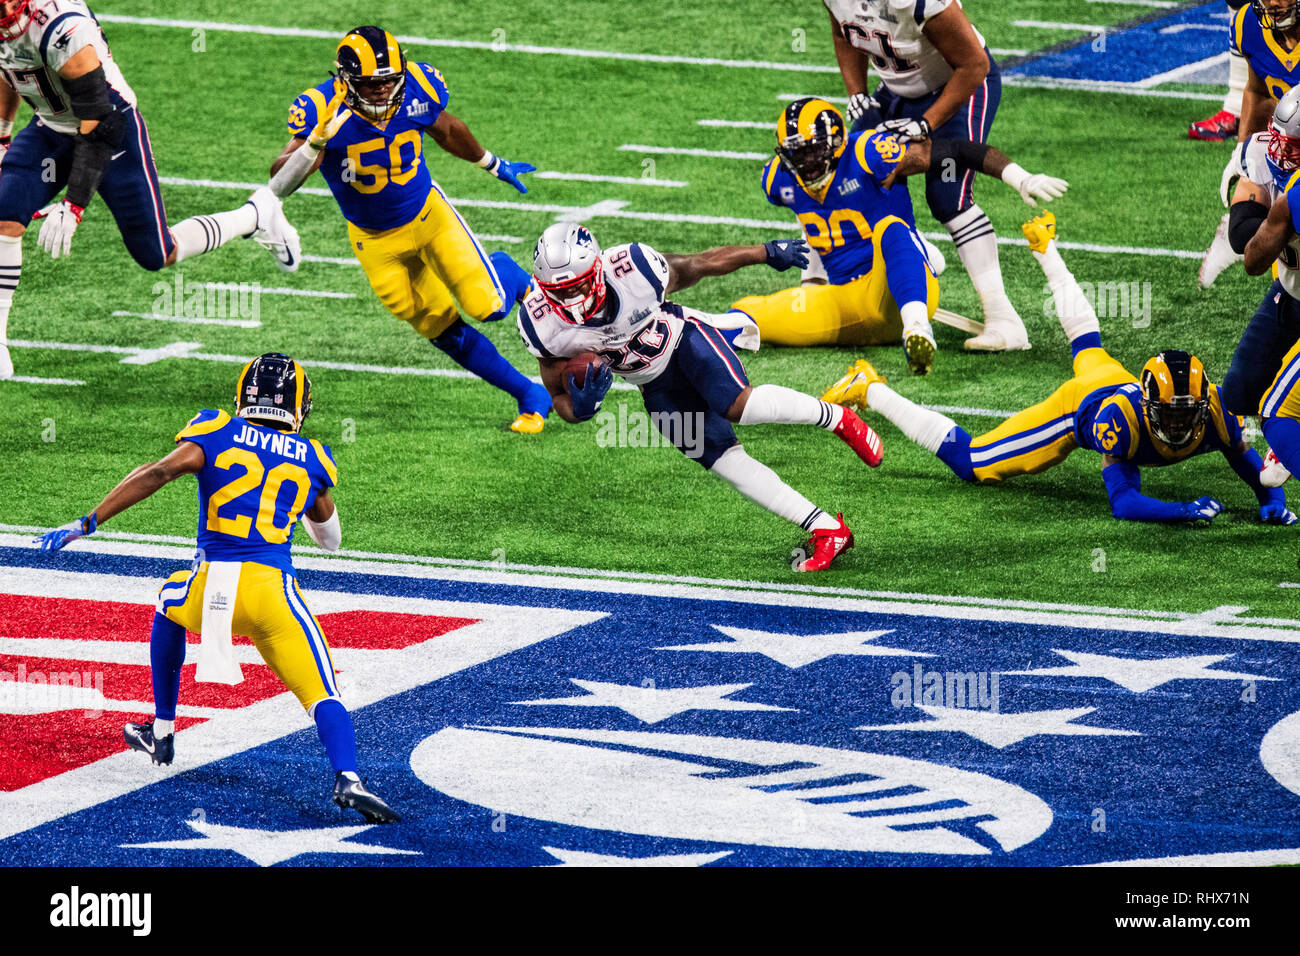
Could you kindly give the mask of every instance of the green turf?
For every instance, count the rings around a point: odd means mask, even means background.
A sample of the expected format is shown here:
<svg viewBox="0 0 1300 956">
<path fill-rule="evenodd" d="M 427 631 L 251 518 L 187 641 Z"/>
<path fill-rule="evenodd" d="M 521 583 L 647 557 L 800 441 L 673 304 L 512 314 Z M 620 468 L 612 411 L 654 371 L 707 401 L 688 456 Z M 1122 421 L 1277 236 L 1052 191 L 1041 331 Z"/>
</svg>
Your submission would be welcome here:
<svg viewBox="0 0 1300 956">
<path fill-rule="evenodd" d="M 465 380 L 313 370 L 315 409 L 306 431 L 333 446 L 342 476 L 338 494 L 348 548 L 489 560 L 500 548 L 508 561 L 784 581 L 800 534 L 752 505 L 670 449 L 600 448 L 595 427 L 553 423 L 535 440 L 508 432 L 512 401 L 484 384 Z M 870 473 L 836 439 L 810 428 L 763 426 L 741 430 L 748 449 L 823 507 L 846 512 L 859 544 L 816 584 L 1187 610 L 1230 604 L 1281 617 L 1294 613 L 1280 581 L 1295 577 L 1294 530 L 1258 526 L 1253 496 L 1216 455 L 1144 474 L 1145 491 L 1167 499 L 1219 496 L 1228 509 L 1208 530 L 1131 524 L 1111 519 L 1096 456 L 1081 451 L 1056 470 L 994 488 L 969 487 L 876 417 L 887 445 L 885 467 Z M 775 121 L 781 93 L 843 94 L 836 74 L 641 63 L 410 45 L 409 53 L 438 65 L 452 86 L 452 107 L 493 151 L 552 170 L 640 177 L 643 156 L 616 150 L 625 142 L 764 152 L 771 142 L 765 130 L 700 128 L 697 118 Z M 274 349 L 317 360 L 450 369 L 449 361 L 381 308 L 359 268 L 310 263 L 283 277 L 259 248 L 242 242 L 181 266 L 185 281 L 249 282 L 356 293 L 349 301 L 263 296 L 260 330 L 190 326 L 110 315 L 115 310 L 148 313 L 169 273 L 146 274 L 131 263 L 104 208 L 92 206 L 69 260 L 51 261 L 28 236 L 24 272 L 9 331 L 12 339 L 150 347 L 190 340 L 209 353 L 247 356 Z M 1066 241 L 1200 250 L 1222 211 L 1214 194 L 1227 148 L 1186 140 L 1186 124 L 1209 111 L 1204 101 L 1008 88 L 991 139 L 1027 167 L 1069 178 L 1072 191 L 1054 206 Z M 229 406 L 238 365 L 181 358 L 135 367 L 106 354 L 15 348 L 19 374 L 85 379 L 85 388 L 0 383 L 0 523 L 53 526 L 90 509 L 119 476 L 169 449 L 171 435 L 200 407 Z M 327 75 L 331 41 L 108 23 L 115 56 L 139 95 L 163 177 L 258 183 L 285 140 L 284 113 L 292 98 Z M 411 36 L 831 64 L 824 11 L 815 1 L 672 5 L 649 19 L 635 6 L 598 3 L 491 2 L 370 4 L 366 18 Z M 1164 346 L 1195 349 L 1217 381 L 1266 286 L 1233 269 L 1207 294 L 1195 289 L 1196 259 L 1065 251 L 1080 281 L 1151 283 L 1151 324 L 1104 318 L 1106 345 L 1133 370 Z M 932 377 L 910 380 L 899 349 L 866 350 L 902 393 L 925 403 L 1012 410 L 1044 398 L 1069 374 L 1068 354 L 1037 266 L 1023 247 L 1002 247 L 1009 293 L 1029 325 L 1034 350 L 1005 356 L 964 355 L 958 331 L 939 328 L 941 352 Z M 758 189 L 759 162 L 657 156 L 653 175 L 690 181 L 685 190 L 534 180 L 526 198 L 425 142 L 434 176 L 454 198 L 574 205 L 621 199 L 629 210 L 785 220 Z M 1040 49 L 1069 35 L 1009 25 L 1016 18 L 1111 24 L 1145 10 L 1073 0 L 968 0 L 965 7 L 994 48 Z M 98 12 L 346 30 L 345 14 L 296 1 L 255 9 L 231 2 L 155 4 L 114 0 Z M 589 222 L 603 245 L 638 239 L 670 253 L 768 238 L 783 231 L 600 218 Z M 858 353 L 839 349 L 768 350 L 746 359 L 751 378 L 820 393 Z M 183 535 L 194 528 L 194 484 L 184 480 L 110 523 L 117 530 Z M 348 257 L 345 228 L 332 199 L 300 195 L 285 203 L 309 254 Z M 523 262 L 554 213 L 461 207 L 478 232 L 525 238 L 502 247 Z M 680 303 L 717 312 L 742 295 L 782 289 L 790 277 L 755 267 L 680 294 Z M 170 220 L 233 206 L 245 191 L 164 186 Z M 985 181 L 977 194 L 1003 236 L 1015 236 L 1029 209 L 1005 186 Z M 980 307 L 949 243 L 950 270 L 941 281 L 944 307 L 978 316 Z M 483 329 L 520 368 L 536 373 L 511 320 Z M 956 415 L 973 434 L 995 426 L 996 418 Z M 635 392 L 614 392 L 606 407 L 641 406 Z M 918 196 L 918 222 L 937 232 Z"/>
</svg>

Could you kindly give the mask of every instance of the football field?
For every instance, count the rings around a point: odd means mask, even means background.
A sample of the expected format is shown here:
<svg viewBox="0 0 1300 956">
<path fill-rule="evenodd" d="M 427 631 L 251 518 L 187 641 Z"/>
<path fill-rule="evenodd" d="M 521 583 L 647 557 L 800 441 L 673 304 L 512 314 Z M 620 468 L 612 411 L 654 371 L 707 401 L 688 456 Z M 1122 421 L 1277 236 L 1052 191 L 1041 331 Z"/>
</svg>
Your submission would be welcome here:
<svg viewBox="0 0 1300 956">
<path fill-rule="evenodd" d="M 383 309 L 350 252 L 345 224 L 318 176 L 284 203 L 308 261 L 286 276 L 255 243 L 238 241 L 158 274 L 136 268 L 99 200 L 87 212 L 68 259 L 50 260 L 30 229 L 8 335 L 19 379 L 0 382 L 0 541 L 19 593 L 44 601 L 113 600 L 143 608 L 149 581 L 175 569 L 196 522 L 194 483 L 179 480 L 57 557 L 31 554 L 19 539 L 87 513 L 122 476 L 173 448 L 172 436 L 201 408 L 231 408 L 240 364 L 265 351 L 288 352 L 308 367 L 314 407 L 303 433 L 333 448 L 345 552 L 406 571 L 320 565 L 325 613 L 380 612 L 363 594 L 399 593 L 388 611 L 453 620 L 455 600 L 476 602 L 463 616 L 498 642 L 476 657 L 416 665 L 393 647 L 341 643 L 365 689 L 358 729 L 362 742 L 388 738 L 396 799 L 417 807 L 427 789 L 534 821 L 655 835 L 665 844 L 599 843 L 591 853 L 726 855 L 719 843 L 783 848 L 725 862 L 792 863 L 904 852 L 923 862 L 993 860 L 1036 840 L 1027 862 L 1049 865 L 1293 847 L 1296 726 L 1282 736 L 1289 783 L 1258 768 L 1259 739 L 1296 707 L 1289 668 L 1300 633 L 1297 528 L 1260 525 L 1255 497 L 1218 454 L 1143 472 L 1143 493 L 1166 500 L 1219 499 L 1226 509 L 1208 528 L 1113 520 L 1096 454 L 1080 450 L 1052 471 L 988 487 L 969 486 L 875 413 L 863 413 L 886 443 L 883 467 L 869 471 L 836 438 L 810 427 L 764 425 L 737 430 L 748 451 L 825 510 L 843 512 L 857 543 L 823 575 L 796 575 L 789 561 L 806 536 L 657 441 L 604 441 L 596 425 L 567 425 L 554 414 L 539 437 L 512 434 L 513 400 L 467 373 Z M 693 633 L 720 600 L 738 601 L 706 626 L 730 633 L 851 633 L 888 645 L 910 619 L 926 621 L 905 656 L 947 655 L 975 673 L 1042 674 L 1016 703 L 1068 708 L 1050 681 L 1100 654 L 1198 661 L 1154 679 L 1089 671 L 1121 705 L 1095 733 L 1114 735 L 1112 756 L 1079 758 L 1078 775 L 1134 774 L 1065 801 L 1046 769 L 1065 759 L 1049 748 L 1003 752 L 1042 727 L 979 754 L 927 741 L 908 755 L 962 766 L 937 790 L 1017 813 L 930 830 L 912 847 L 878 843 L 845 812 L 802 823 L 827 839 L 726 830 L 735 795 L 701 792 L 701 815 L 681 825 L 588 821 L 496 792 L 493 774 L 440 777 L 456 761 L 542 770 L 571 761 L 579 740 L 648 748 L 650 721 L 616 731 L 585 720 L 533 746 L 515 704 L 546 696 L 529 677 L 588 655 L 610 655 L 573 695 L 639 685 L 656 650 L 710 640 Z M 662 4 L 649 19 L 638 6 L 587 0 L 384 1 L 365 14 L 446 75 L 453 111 L 493 153 L 538 166 L 525 196 L 424 141 L 431 173 L 487 247 L 530 267 L 535 238 L 557 219 L 582 220 L 604 247 L 635 240 L 674 254 L 797 235 L 793 215 L 766 202 L 758 181 L 785 101 L 813 93 L 844 102 L 825 10 L 816 0 Z M 1040 0 L 964 0 L 1004 71 L 1003 97 L 989 140 L 1027 169 L 1068 179 L 1070 192 L 1053 203 L 1065 262 L 1096 299 L 1104 344 L 1133 373 L 1162 348 L 1191 350 L 1218 383 L 1268 283 L 1233 266 L 1208 292 L 1197 289 L 1197 265 L 1223 212 L 1217 185 L 1230 148 L 1187 139 L 1187 125 L 1218 110 L 1224 5 Z M 296 95 L 324 80 L 351 12 L 293 0 L 258 7 L 226 0 L 102 0 L 94 9 L 148 124 L 169 221 L 234 207 L 261 183 L 288 137 L 285 115 Z M 1041 272 L 1019 232 L 1033 212 L 1009 186 L 983 177 L 975 195 L 997 228 L 1008 292 L 1028 327 L 1032 350 L 998 355 L 964 353 L 962 331 L 936 324 L 939 352 L 929 377 L 911 377 L 901 348 L 773 348 L 742 354 L 750 379 L 818 394 L 864 356 L 906 397 L 943 410 L 974 436 L 1047 396 L 1070 376 L 1070 355 Z M 721 762 L 820 763 L 827 777 L 877 774 L 906 786 L 911 769 L 849 761 L 863 736 L 901 718 L 851 713 L 849 656 L 821 675 L 762 651 L 728 673 L 719 654 L 698 653 L 665 672 L 680 683 L 768 688 L 769 709 L 802 710 L 808 745 L 741 752 L 682 733 L 660 748 Z M 320 758 L 306 723 L 291 738 L 235 740 L 296 707 L 282 695 L 195 736 L 204 759 L 278 787 L 264 768 Z M 1 790 L 42 785 L 40 773 L 80 773 L 65 806 L 27 800 L 0 840 L 145 787 L 146 769 L 117 754 L 106 784 L 75 754 Z M 502 851 L 487 833 L 458 844 L 392 843 L 425 857 L 354 857 L 353 862 L 506 862 L 585 861 L 536 822 L 531 841 Z M 794 284 L 796 275 L 754 266 L 674 295 L 675 302 L 709 312 Z M 1166 757 L 1185 747 L 1193 770 L 1241 773 L 1203 803 L 1144 805 L 1146 788 L 1180 788 L 1172 764 L 1151 769 L 1156 746 Z M 918 226 L 947 256 L 940 306 L 979 319 L 980 300 L 914 182 Z M 1156 819 L 1150 840 L 1130 831 L 1105 847 L 1084 838 L 1099 806 Z M 479 327 L 526 375 L 538 374 L 511 316 Z M 483 623 L 512 604 L 552 608 L 508 640 Z M 619 645 L 617 587 L 582 582 L 624 581 L 639 643 Z M 153 837 L 126 833 L 96 860 L 134 863 L 122 846 L 179 839 L 161 826 Z M 15 839 L 14 860 L 61 863 L 66 847 Z M 1004 757 L 1041 811 L 986 777 Z M 422 741 L 410 720 L 441 708 L 449 727 Z M 528 596 L 526 577 L 554 574 L 564 599 Z M 199 807 L 217 784 L 201 769 L 180 792 Z M 616 386 L 604 409 L 643 412 L 637 390 Z M 364 681 L 411 667 L 411 683 L 378 692 Z M 1257 681 L 1268 703 L 1256 713 L 1236 697 Z M 1215 678 L 1142 696 L 1199 668 Z M 1139 19 L 1173 18 L 1135 45 Z M 884 658 L 872 680 L 914 667 Z M 31 621 L 0 601 L 0 622 Z M 81 576 L 40 584 L 42 568 Z M 146 701 L 147 682 L 116 694 Z M 303 796 L 293 823 L 311 823 Z M 670 596 L 703 602 L 682 612 Z M 298 533 L 307 560 L 320 554 Z"/>
</svg>

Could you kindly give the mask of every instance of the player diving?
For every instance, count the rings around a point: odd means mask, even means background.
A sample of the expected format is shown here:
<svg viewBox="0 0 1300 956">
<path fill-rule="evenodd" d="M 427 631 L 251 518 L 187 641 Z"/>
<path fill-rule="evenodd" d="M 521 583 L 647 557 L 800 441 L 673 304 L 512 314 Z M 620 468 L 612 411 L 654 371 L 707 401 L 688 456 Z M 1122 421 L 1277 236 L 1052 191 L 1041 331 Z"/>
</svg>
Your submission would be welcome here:
<svg viewBox="0 0 1300 956">
<path fill-rule="evenodd" d="M 234 657 L 232 634 L 248 635 L 264 661 L 294 695 L 314 722 L 335 774 L 333 802 L 358 811 L 370 823 L 398 822 L 401 817 L 362 783 L 358 775 L 354 724 L 341 699 L 329 646 L 299 587 L 290 552 L 291 537 L 300 519 L 313 540 L 326 551 L 339 549 L 342 526 L 329 489 L 337 484 L 337 467 L 328 446 L 300 434 L 312 407 L 311 384 L 299 363 L 283 353 L 267 353 L 246 363 L 237 380 L 234 417 L 224 410 L 203 409 L 175 436 L 176 448 L 164 458 L 132 470 L 90 513 L 38 538 L 42 551 L 58 551 L 182 476 L 196 474 L 198 486 L 198 553 L 192 568 L 172 574 L 159 590 L 149 645 L 155 713 L 150 723 L 128 723 L 124 729 L 126 743 L 159 764 L 171 764 L 176 751 L 175 728 L 187 630 L 202 635 L 195 680 L 234 684 L 243 679 Z"/>
<path fill-rule="evenodd" d="M 1044 271 L 1072 355 L 1073 377 L 1042 402 L 1016 413 L 990 432 L 974 437 L 942 413 L 921 407 L 894 391 L 867 361 L 858 361 L 822 398 L 871 409 L 895 424 L 905 436 L 935 455 L 959 477 L 970 483 L 988 484 L 1054 467 L 1080 446 L 1101 455 L 1102 476 L 1115 518 L 1134 521 L 1211 523 L 1223 505 L 1208 495 L 1188 501 L 1165 502 L 1140 493 L 1140 468 L 1173 464 L 1201 454 L 1219 451 L 1256 496 L 1262 523 L 1291 524 L 1297 520 L 1280 489 L 1265 487 L 1260 481 L 1261 458 L 1243 439 L 1244 420 L 1225 409 L 1221 390 L 1210 382 L 1201 361 L 1183 350 L 1164 350 L 1146 362 L 1139 378 L 1132 375 L 1102 347 L 1098 317 L 1057 250 L 1055 216 L 1046 212 L 1023 226 L 1032 253 Z"/>
<path fill-rule="evenodd" d="M 762 245 L 721 247 L 690 255 L 661 254 L 638 241 L 602 250 L 588 229 L 575 223 L 555 223 L 542 234 L 534 253 L 535 290 L 523 301 L 517 320 L 526 347 L 539 360 L 540 374 L 562 419 L 573 424 L 594 418 L 616 374 L 639 388 L 654 426 L 678 449 L 759 505 L 810 533 L 807 556 L 793 567 L 797 571 L 821 571 L 855 542 L 842 514 L 832 517 L 784 482 L 773 470 L 749 456 L 737 440 L 732 424 L 807 424 L 827 429 L 843 440 L 869 467 L 879 466 L 883 451 L 878 436 L 851 410 L 775 384 L 751 385 L 740 361 L 719 329 L 748 323 L 736 341 L 744 348 L 756 331 L 748 320 L 708 315 L 676 305 L 666 297 L 696 284 L 702 277 L 727 275 L 745 266 L 765 264 L 781 271 L 807 263 L 807 248 L 803 240 L 774 240 Z M 593 360 L 573 375 L 568 361 L 589 354 Z"/>
<path fill-rule="evenodd" d="M 300 252 L 298 235 L 284 217 L 280 201 L 267 186 L 258 189 L 240 207 L 224 212 L 192 217 L 168 227 L 148 131 L 133 92 L 113 58 L 96 17 L 82 0 L 0 0 L 0 380 L 15 374 L 7 343 L 8 322 L 22 267 L 22 237 L 33 219 L 42 220 L 37 243 L 55 259 L 70 255 L 73 237 L 96 193 L 112 215 L 132 260 L 151 272 L 215 249 L 236 237 L 250 237 L 270 251 L 283 271 L 297 270 Z M 16 135 L 11 136 L 20 98 L 33 110 L 32 120 Z"/>
<path fill-rule="evenodd" d="M 1011 184 L 1030 205 L 1060 197 L 1069 186 L 1064 180 L 1028 172 L 999 151 L 979 141 L 940 138 L 904 143 L 894 131 L 867 129 L 847 133 L 840 113 L 827 101 L 809 96 L 789 103 L 778 120 L 776 157 L 763 168 L 762 187 L 768 202 L 794 210 L 811 248 L 818 253 L 829 282 L 741 299 L 731 306 L 757 323 L 764 343 L 780 345 L 883 345 L 901 342 L 909 366 L 914 374 L 929 374 L 937 348 L 930 322 L 938 306 L 937 269 L 929 257 L 934 254 L 917 232 L 911 198 L 902 180 L 911 175 L 935 173 L 960 178 L 974 170 Z"/>
<path fill-rule="evenodd" d="M 461 310 L 477 322 L 504 319 L 529 287 L 529 274 L 503 252 L 486 253 L 470 228 L 431 176 L 421 149 L 425 134 L 450 155 L 474 164 L 524 194 L 528 190 L 518 177 L 535 170 L 530 164 L 508 161 L 483 148 L 462 119 L 447 111 L 450 95 L 444 76 L 431 65 L 408 59 L 393 35 L 376 26 L 362 26 L 348 32 L 336 47 L 335 75 L 294 99 L 288 118 L 289 141 L 271 167 L 271 188 L 280 196 L 289 195 L 319 168 L 348 225 L 349 243 L 383 306 L 463 367 L 511 396 L 518 408 L 510 429 L 521 434 L 540 434 L 552 406 L 546 389 L 521 374 L 500 354 L 488 338 L 461 318 Z"/>
</svg>

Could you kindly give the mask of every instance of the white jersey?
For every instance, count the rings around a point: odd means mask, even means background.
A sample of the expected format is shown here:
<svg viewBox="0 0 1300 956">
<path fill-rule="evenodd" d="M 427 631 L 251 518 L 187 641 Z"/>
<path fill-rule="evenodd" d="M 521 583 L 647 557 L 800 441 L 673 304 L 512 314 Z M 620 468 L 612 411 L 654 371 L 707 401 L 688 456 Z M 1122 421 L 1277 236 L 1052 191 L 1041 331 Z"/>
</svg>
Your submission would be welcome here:
<svg viewBox="0 0 1300 956">
<path fill-rule="evenodd" d="M 886 87 L 898 96 L 914 99 L 934 92 L 952 79 L 953 71 L 938 49 L 924 36 L 923 29 L 928 21 L 955 3 L 961 8 L 961 0 L 823 0 L 850 44 L 870 57 L 872 65 Z M 980 43 L 984 45 L 984 38 L 976 31 Z"/>
<path fill-rule="evenodd" d="M 606 311 L 609 320 L 599 325 L 577 325 L 559 318 L 539 289 L 534 288 L 520 306 L 517 323 L 526 347 L 536 358 L 569 358 L 587 351 L 598 353 L 610 364 L 612 370 L 634 385 L 643 385 L 658 377 L 666 368 L 674 349 L 680 343 L 687 311 L 663 298 L 670 273 L 665 258 L 648 246 L 637 242 L 613 247 L 601 254 L 603 274 L 607 286 Z"/>
<path fill-rule="evenodd" d="M 1254 135 L 1241 145 L 1241 165 L 1247 179 L 1264 187 L 1268 191 L 1270 203 L 1285 193 L 1290 174 L 1279 170 L 1269 162 L 1267 153 L 1270 136 L 1268 130 Z M 1277 260 L 1278 278 L 1287 294 L 1293 298 L 1300 299 L 1300 235 L 1292 237 Z"/>
<path fill-rule="evenodd" d="M 18 39 L 0 41 L 0 75 L 30 106 L 43 124 L 58 132 L 71 135 L 79 130 L 79 121 L 72 112 L 71 101 L 59 72 L 73 56 L 87 46 L 93 47 L 102 65 L 110 91 L 110 100 L 121 99 L 128 107 L 136 104 L 135 96 L 115 63 L 97 20 L 82 0 L 35 0 L 30 7 L 30 24 Z"/>
</svg>

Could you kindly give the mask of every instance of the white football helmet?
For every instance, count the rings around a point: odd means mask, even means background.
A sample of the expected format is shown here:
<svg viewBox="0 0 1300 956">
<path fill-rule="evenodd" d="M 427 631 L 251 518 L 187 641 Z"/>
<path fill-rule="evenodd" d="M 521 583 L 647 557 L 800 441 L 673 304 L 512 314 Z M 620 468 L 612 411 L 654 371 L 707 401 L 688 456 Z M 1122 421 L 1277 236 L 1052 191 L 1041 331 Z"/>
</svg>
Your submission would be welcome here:
<svg viewBox="0 0 1300 956">
<path fill-rule="evenodd" d="M 1295 87 L 1282 96 L 1275 107 L 1269 129 L 1270 137 L 1267 153 L 1269 159 L 1281 172 L 1290 173 L 1300 167 L 1300 87 Z"/>
<path fill-rule="evenodd" d="M 604 305 L 607 290 L 599 245 L 586 227 L 576 223 L 556 223 L 546 229 L 537 242 L 534 253 L 534 275 L 543 294 L 561 319 L 576 325 L 586 324 Z"/>
</svg>

